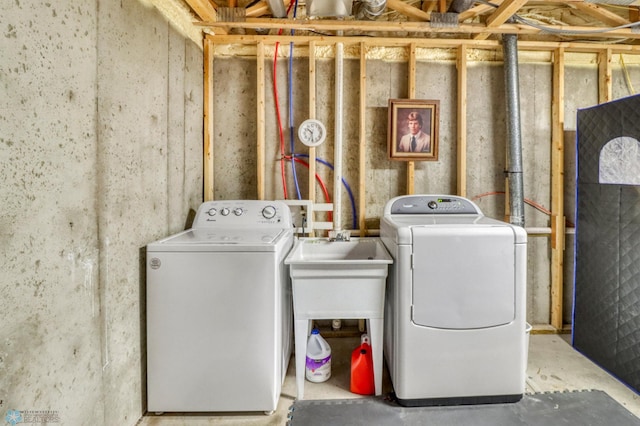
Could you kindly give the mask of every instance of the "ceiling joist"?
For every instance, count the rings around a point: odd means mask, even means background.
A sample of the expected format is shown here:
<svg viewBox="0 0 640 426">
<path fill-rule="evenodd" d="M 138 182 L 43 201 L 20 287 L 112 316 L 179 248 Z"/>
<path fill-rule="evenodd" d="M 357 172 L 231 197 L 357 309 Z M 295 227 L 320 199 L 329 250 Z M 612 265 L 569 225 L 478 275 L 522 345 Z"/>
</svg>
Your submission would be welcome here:
<svg viewBox="0 0 640 426">
<path fill-rule="evenodd" d="M 193 10 L 202 21 L 215 21 L 217 17 L 216 10 L 218 6 L 214 3 L 208 0 L 185 0 L 186 2 Z"/>
<path fill-rule="evenodd" d="M 504 23 L 512 17 L 517 11 L 522 6 L 526 4 L 529 0 L 505 0 L 496 10 L 496 11 L 489 16 L 486 21 L 487 28 L 497 27 Z"/>
<path fill-rule="evenodd" d="M 233 28 L 278 30 L 282 28 L 289 30 L 309 32 L 313 31 L 324 34 L 347 29 L 351 32 L 372 33 L 382 33 L 401 32 L 429 33 L 433 34 L 452 35 L 461 37 L 486 32 L 493 34 L 512 34 L 532 36 L 540 35 L 550 30 L 562 31 L 593 32 L 593 27 L 580 27 L 554 26 L 548 25 L 545 30 L 521 24 L 504 24 L 491 28 L 478 24 L 461 24 L 456 27 L 432 27 L 428 22 L 398 22 L 376 21 L 349 21 L 347 26 L 345 21 L 335 20 L 298 19 L 294 20 L 253 18 L 248 18 L 244 21 L 224 23 L 220 22 L 211 22 L 195 23 L 213 34 L 217 34 L 218 29 L 229 29 Z M 591 33 L 590 37 L 596 39 L 616 37 L 615 38 L 640 40 L 640 32 L 635 32 L 631 29 L 621 28 L 602 33 Z"/>
<path fill-rule="evenodd" d="M 596 40 L 627 44 L 640 44 L 640 25 L 637 6 L 625 6 L 580 0 L 555 1 L 551 0 L 492 0 L 488 2 L 469 2 L 464 6 L 443 0 L 386 0 L 386 10 L 395 13 L 386 13 L 372 21 L 358 20 L 351 16 L 338 18 L 326 17 L 308 17 L 305 13 L 306 3 L 300 2 L 297 18 L 272 18 L 269 3 L 265 0 L 251 3 L 247 0 L 158 0 L 151 0 L 155 3 L 179 4 L 190 9 L 199 20 L 192 23 L 194 30 L 211 35 L 240 34 L 248 35 L 265 34 L 274 35 L 282 30 L 304 37 L 310 36 L 324 37 L 334 35 L 386 37 L 410 37 L 453 38 L 483 40 L 491 37 L 499 40 L 502 34 L 517 34 L 527 41 L 571 41 L 592 42 Z M 446 12 L 450 9 L 466 9 L 457 14 L 457 23 L 452 24 L 449 16 L 433 21 L 432 12 Z M 288 9 L 292 0 L 282 0 L 284 7 Z M 238 13 L 229 18 L 228 9 Z M 347 0 L 322 0 L 327 1 L 351 1 Z M 225 8 L 224 14 L 218 7 Z M 515 16 L 514 22 L 508 21 Z M 249 6 L 243 7 L 243 1 Z M 638 27 L 632 24 L 638 22 Z"/>
<path fill-rule="evenodd" d="M 572 6 L 590 16 L 601 21 L 607 25 L 614 26 L 618 26 L 625 25 L 630 23 L 630 21 L 600 6 L 593 3 L 577 2 L 571 5 Z"/>
<path fill-rule="evenodd" d="M 410 18 L 421 21 L 429 21 L 431 18 L 431 14 L 406 3 L 401 0 L 387 0 L 387 7 L 400 13 Z"/>
</svg>

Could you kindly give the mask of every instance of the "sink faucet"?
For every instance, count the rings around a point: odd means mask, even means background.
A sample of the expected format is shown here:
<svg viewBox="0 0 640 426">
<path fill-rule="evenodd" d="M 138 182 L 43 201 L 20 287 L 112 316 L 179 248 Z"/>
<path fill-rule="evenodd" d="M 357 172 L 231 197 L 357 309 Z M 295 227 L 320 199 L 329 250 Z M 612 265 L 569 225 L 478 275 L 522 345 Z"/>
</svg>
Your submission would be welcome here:
<svg viewBox="0 0 640 426">
<path fill-rule="evenodd" d="M 330 231 L 329 234 L 329 241 L 332 242 L 341 242 L 350 241 L 350 231 Z"/>
</svg>

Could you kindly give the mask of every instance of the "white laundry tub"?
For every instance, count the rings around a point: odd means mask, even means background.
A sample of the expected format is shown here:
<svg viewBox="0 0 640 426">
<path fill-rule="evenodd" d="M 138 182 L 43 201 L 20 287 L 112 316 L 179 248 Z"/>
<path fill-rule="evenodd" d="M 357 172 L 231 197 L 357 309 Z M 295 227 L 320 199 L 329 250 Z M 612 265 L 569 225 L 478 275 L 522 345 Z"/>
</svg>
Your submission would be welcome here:
<svg viewBox="0 0 640 426">
<path fill-rule="evenodd" d="M 393 260 L 379 238 L 353 238 L 348 241 L 330 241 L 325 238 L 305 238 L 298 241 L 284 262 L 290 266 L 290 275 L 292 279 L 294 306 L 294 313 L 311 319 L 332 318 L 369 318 L 373 316 L 381 316 L 384 308 L 384 295 L 388 266 Z"/>
<path fill-rule="evenodd" d="M 295 326 L 296 370 L 297 398 L 303 399 L 306 342 L 312 320 L 317 319 L 366 319 L 370 337 L 374 367 L 375 394 L 381 396 L 382 382 L 382 349 L 385 287 L 388 267 L 393 261 L 379 238 L 353 238 L 348 241 L 331 241 L 320 238 L 299 239 L 285 261 L 290 267 L 290 275 L 292 279 L 294 319 Z"/>
</svg>

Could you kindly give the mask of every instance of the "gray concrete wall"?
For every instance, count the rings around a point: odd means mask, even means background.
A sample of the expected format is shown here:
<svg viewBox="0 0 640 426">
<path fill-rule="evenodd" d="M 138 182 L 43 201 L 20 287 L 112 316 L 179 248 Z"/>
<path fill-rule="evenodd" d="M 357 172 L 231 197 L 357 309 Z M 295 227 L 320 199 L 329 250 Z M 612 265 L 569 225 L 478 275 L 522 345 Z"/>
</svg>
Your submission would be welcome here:
<svg viewBox="0 0 640 426">
<path fill-rule="evenodd" d="M 190 209 L 196 209 L 202 200 L 202 49 L 175 31 L 157 11 L 134 0 L 107 2 L 68 1 L 45 3 L 8 1 L 0 15 L 2 61 L 0 67 L 0 214 L 0 415 L 3 419 L 8 410 L 54 412 L 61 425 L 134 425 L 145 410 L 144 331 L 144 248 L 147 243 L 184 228 Z"/>
</svg>

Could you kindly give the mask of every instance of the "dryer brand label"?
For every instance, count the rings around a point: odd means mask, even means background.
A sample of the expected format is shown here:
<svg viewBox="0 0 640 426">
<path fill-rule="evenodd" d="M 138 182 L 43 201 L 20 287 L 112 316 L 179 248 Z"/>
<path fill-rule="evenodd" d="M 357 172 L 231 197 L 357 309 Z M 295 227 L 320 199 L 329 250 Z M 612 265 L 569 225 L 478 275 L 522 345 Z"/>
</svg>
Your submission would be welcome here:
<svg viewBox="0 0 640 426">
<path fill-rule="evenodd" d="M 151 258 L 149 264 L 151 268 L 155 270 L 160 268 L 161 264 L 161 260 L 159 258 L 153 257 L 155 258 Z"/>
</svg>

